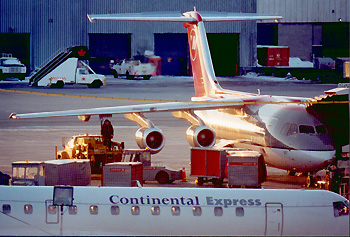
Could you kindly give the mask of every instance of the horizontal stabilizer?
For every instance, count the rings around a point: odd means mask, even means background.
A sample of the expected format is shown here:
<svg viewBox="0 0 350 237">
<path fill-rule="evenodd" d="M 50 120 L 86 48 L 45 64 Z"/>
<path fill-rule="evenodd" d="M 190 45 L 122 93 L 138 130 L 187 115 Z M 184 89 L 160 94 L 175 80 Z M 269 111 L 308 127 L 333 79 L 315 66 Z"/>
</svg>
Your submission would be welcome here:
<svg viewBox="0 0 350 237">
<path fill-rule="evenodd" d="M 104 21 L 142 21 L 165 22 L 181 22 L 194 23 L 198 20 L 192 17 L 185 16 L 179 12 L 146 12 L 144 13 L 138 13 L 116 14 L 95 14 L 87 15 L 91 23 L 97 20 Z M 269 20 L 282 19 L 282 16 L 273 15 L 269 15 L 250 13 L 242 13 L 220 12 L 200 12 L 203 22 L 233 21 L 244 21 L 265 20 Z"/>
</svg>

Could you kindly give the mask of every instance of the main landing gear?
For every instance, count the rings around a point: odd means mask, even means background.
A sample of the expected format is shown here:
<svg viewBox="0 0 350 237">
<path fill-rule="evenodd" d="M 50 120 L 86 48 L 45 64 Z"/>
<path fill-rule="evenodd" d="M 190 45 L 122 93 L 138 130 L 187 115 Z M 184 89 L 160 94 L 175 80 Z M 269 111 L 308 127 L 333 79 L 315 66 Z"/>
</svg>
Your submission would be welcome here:
<svg viewBox="0 0 350 237">
<path fill-rule="evenodd" d="M 299 173 L 298 174 L 294 171 L 287 171 L 287 174 L 290 176 L 307 176 L 304 186 L 308 188 L 312 187 L 316 187 L 321 185 L 324 186 L 329 186 L 329 176 L 327 180 L 327 176 L 324 183 L 320 176 L 315 176 L 317 175 L 312 172 L 308 173 L 309 172 Z M 328 179 L 328 184 L 327 182 Z M 323 182 L 320 182 L 321 181 Z"/>
</svg>

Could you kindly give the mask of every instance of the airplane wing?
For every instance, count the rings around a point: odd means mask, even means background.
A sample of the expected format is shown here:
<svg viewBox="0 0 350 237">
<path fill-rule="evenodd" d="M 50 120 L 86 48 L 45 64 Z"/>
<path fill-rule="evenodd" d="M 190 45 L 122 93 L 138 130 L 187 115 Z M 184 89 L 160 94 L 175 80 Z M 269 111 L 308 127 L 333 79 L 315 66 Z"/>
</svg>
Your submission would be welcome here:
<svg viewBox="0 0 350 237">
<path fill-rule="evenodd" d="M 119 114 L 138 113 L 161 112 L 183 111 L 188 110 L 204 110 L 220 108 L 235 107 L 239 107 L 243 106 L 243 101 L 240 99 L 236 99 L 228 101 L 198 102 L 171 102 L 161 103 L 132 105 L 111 107 L 107 107 L 87 109 L 70 110 L 62 111 L 44 112 L 32 113 L 18 114 L 12 113 L 8 118 L 17 119 L 33 118 L 54 117 L 73 116 L 96 115 Z"/>
</svg>

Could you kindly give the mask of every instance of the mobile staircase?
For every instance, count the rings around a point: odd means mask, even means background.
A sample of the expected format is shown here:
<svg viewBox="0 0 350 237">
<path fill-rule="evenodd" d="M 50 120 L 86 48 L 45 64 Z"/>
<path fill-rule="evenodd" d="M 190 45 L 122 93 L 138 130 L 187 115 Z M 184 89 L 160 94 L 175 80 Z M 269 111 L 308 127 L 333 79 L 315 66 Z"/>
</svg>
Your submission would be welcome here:
<svg viewBox="0 0 350 237">
<path fill-rule="evenodd" d="M 38 86 L 38 82 L 42 79 L 49 73 L 51 72 L 69 58 L 74 57 L 75 57 L 81 60 L 89 59 L 90 56 L 87 47 L 83 46 L 75 46 L 73 47 L 69 47 L 66 49 L 60 52 L 50 60 L 46 63 L 45 62 L 43 67 L 42 67 L 30 77 L 29 84 L 29 86 Z"/>
</svg>

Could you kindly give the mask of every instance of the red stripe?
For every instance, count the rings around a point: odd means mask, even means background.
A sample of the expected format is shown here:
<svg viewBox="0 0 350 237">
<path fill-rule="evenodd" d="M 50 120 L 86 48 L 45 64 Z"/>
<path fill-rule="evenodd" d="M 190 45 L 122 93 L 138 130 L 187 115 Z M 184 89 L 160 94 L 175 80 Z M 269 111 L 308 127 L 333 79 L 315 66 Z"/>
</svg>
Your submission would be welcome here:
<svg viewBox="0 0 350 237">
<path fill-rule="evenodd" d="M 255 166 L 258 164 L 255 162 L 229 162 L 230 167 L 232 165 L 249 166 Z"/>
<path fill-rule="evenodd" d="M 125 169 L 121 168 L 110 168 L 110 172 L 125 172 Z"/>
</svg>

